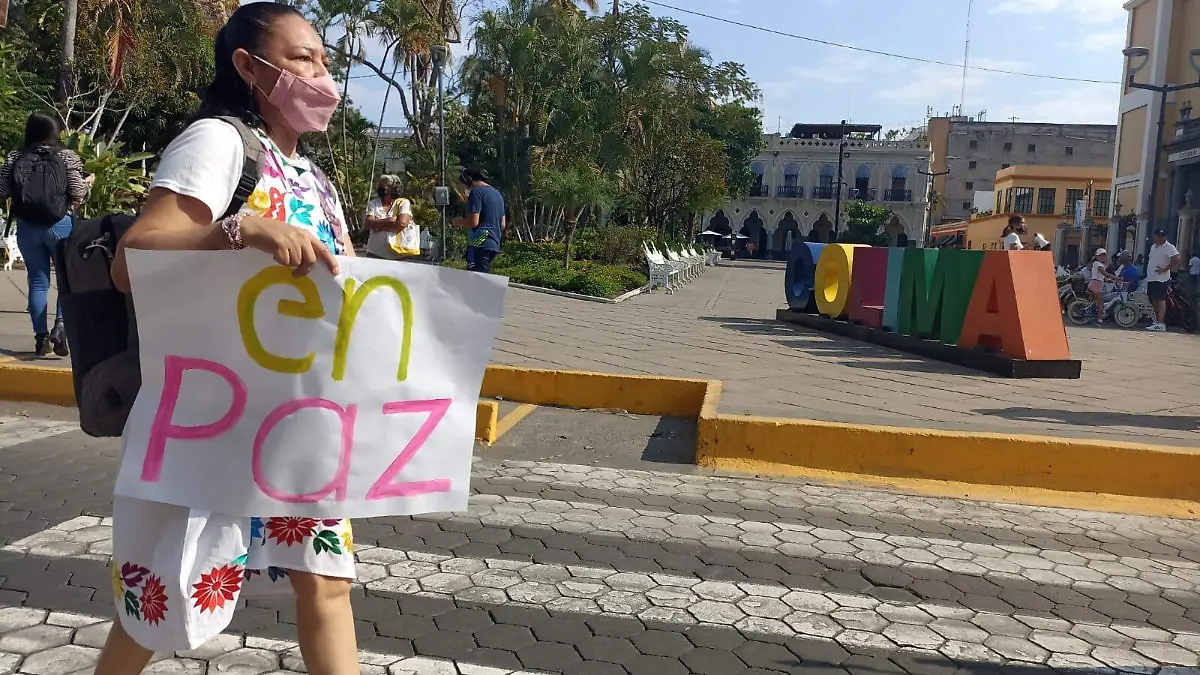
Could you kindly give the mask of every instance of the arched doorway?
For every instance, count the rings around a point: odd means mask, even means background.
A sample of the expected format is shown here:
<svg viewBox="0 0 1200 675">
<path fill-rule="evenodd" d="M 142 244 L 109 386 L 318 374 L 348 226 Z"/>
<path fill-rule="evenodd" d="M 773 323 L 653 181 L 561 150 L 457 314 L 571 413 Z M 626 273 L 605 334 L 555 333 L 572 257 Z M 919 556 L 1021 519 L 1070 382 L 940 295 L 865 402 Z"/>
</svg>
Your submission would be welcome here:
<svg viewBox="0 0 1200 675">
<path fill-rule="evenodd" d="M 738 248 L 743 248 L 749 253 L 750 257 L 761 257 L 766 241 L 766 235 L 764 222 L 756 210 L 752 210 L 744 220 L 739 232 L 748 239 L 739 240 Z"/>
<path fill-rule="evenodd" d="M 799 224 L 792 212 L 788 210 L 784 215 L 774 233 L 771 247 L 773 256 L 778 259 L 786 259 L 787 253 L 799 239 Z"/>
<path fill-rule="evenodd" d="M 884 227 L 884 233 L 888 240 L 889 245 L 893 246 L 902 245 L 906 247 L 908 239 L 905 228 L 899 217 L 894 214 Z M 903 236 L 903 244 L 899 241 Z"/>
<path fill-rule="evenodd" d="M 811 229 L 808 239 L 813 242 L 831 242 L 833 239 L 833 223 L 827 214 L 822 213 Z"/>
<path fill-rule="evenodd" d="M 732 230 L 729 219 L 725 214 L 723 210 L 718 210 L 710 219 L 707 226 L 707 229 L 724 234 L 729 234 Z"/>
</svg>

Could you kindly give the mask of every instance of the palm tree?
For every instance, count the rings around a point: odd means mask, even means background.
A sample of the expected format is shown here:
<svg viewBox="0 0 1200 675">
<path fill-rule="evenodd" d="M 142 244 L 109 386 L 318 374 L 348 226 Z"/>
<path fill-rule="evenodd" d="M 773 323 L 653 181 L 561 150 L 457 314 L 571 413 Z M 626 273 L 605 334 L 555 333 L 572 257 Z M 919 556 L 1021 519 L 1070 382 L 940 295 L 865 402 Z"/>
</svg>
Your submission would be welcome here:
<svg viewBox="0 0 1200 675">
<path fill-rule="evenodd" d="M 549 206 L 562 210 L 565 224 L 565 249 L 564 268 L 570 269 L 573 238 L 579 221 L 588 207 L 605 207 L 612 201 L 613 186 L 595 166 L 578 163 L 563 169 L 548 167 L 539 170 L 535 173 L 533 186 L 534 196 Z"/>
</svg>

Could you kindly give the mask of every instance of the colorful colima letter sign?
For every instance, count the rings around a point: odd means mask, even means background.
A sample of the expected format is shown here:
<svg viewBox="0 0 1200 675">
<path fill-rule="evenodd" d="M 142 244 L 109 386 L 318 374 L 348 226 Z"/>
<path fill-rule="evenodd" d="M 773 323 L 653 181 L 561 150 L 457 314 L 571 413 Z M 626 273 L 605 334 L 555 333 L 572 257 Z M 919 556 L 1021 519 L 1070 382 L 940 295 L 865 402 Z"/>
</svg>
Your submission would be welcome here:
<svg viewBox="0 0 1200 675">
<path fill-rule="evenodd" d="M 478 393 L 502 307 L 504 279 L 373 260 L 341 259 L 342 273 L 336 278 L 322 269 L 300 278 L 255 252 L 138 252 L 130 254 L 131 280 L 138 313 L 143 385 L 127 425 L 117 494 L 239 516 L 261 513 L 281 516 L 356 517 L 465 509 Z"/>
<path fill-rule="evenodd" d="M 1052 258 L 1049 252 L 875 248 L 856 245 L 807 243 L 792 250 L 785 278 L 785 293 L 790 309 L 836 319 L 848 318 L 855 323 L 969 348 L 985 347 L 1022 360 L 1069 360 L 1069 350 L 1060 312 Z"/>
</svg>

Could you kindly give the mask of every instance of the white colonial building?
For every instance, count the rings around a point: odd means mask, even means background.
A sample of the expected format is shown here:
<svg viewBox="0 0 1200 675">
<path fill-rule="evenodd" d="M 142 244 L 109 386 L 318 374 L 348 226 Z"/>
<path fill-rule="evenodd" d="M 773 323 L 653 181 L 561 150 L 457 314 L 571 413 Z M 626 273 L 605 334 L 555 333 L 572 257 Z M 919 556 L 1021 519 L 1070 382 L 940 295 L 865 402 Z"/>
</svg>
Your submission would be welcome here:
<svg viewBox="0 0 1200 675">
<path fill-rule="evenodd" d="M 858 199 L 890 208 L 894 215 L 884 230 L 893 243 L 924 243 L 928 187 L 927 170 L 931 148 L 926 140 L 878 141 L 879 125 L 815 125 L 797 124 L 789 135 L 765 134 L 767 146 L 753 164 L 755 180 L 747 199 L 731 202 L 714 213 L 705 214 L 703 222 L 708 229 L 723 233 L 735 231 L 749 238 L 744 242 L 754 245 L 755 256 L 782 258 L 795 242 L 804 240 L 828 242 L 834 240 L 838 176 L 839 150 L 844 144 L 841 173 L 841 204 Z"/>
</svg>

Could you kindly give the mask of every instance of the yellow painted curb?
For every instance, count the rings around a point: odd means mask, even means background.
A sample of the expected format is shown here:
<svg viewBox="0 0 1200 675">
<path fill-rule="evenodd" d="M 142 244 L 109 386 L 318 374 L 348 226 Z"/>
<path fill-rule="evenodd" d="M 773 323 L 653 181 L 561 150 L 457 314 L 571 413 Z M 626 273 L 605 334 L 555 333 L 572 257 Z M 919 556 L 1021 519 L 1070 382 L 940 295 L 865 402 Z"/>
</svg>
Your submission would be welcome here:
<svg viewBox="0 0 1200 675">
<path fill-rule="evenodd" d="M 580 371 L 543 370 L 492 365 L 487 368 L 480 396 L 518 402 L 578 409 L 619 409 L 635 414 L 695 417 L 704 399 L 710 381 L 653 376 L 626 375 Z"/>
<path fill-rule="evenodd" d="M 522 404 L 510 412 L 500 419 L 496 429 L 496 436 L 495 440 L 499 440 L 513 428 L 535 410 L 539 406 L 532 404 Z"/>
<path fill-rule="evenodd" d="M 1024 435 L 973 433 L 770 418 L 718 415 L 710 419 L 699 434 L 696 464 L 715 469 L 812 477 L 813 472 L 865 475 L 886 479 L 917 479 L 986 485 L 1191 501 L 1200 500 L 1200 449 Z"/>
<path fill-rule="evenodd" d="M 42 403 L 64 406 L 75 406 L 75 401 L 71 369 L 50 367 L 27 364 L 15 361 L 0 362 L 0 400 Z"/>
<path fill-rule="evenodd" d="M 477 405 L 476 422 L 476 439 L 488 445 L 493 444 L 498 437 L 497 433 L 499 404 L 495 401 L 479 401 Z"/>
</svg>

